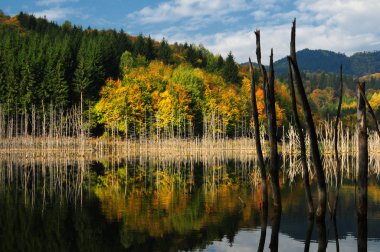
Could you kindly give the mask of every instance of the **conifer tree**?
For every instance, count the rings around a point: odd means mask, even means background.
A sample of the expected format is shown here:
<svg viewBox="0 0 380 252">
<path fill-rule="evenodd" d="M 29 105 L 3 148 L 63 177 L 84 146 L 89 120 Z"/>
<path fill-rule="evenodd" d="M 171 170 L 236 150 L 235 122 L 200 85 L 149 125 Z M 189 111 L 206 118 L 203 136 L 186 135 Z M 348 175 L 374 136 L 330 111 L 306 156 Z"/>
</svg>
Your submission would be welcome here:
<svg viewBox="0 0 380 252">
<path fill-rule="evenodd" d="M 224 66 L 224 62 L 225 63 L 223 58 L 220 54 L 217 61 L 217 66 L 218 70 L 222 70 Z"/>
<path fill-rule="evenodd" d="M 29 62 L 27 62 L 22 66 L 21 73 L 21 79 L 19 89 L 19 97 L 20 101 L 19 101 L 22 108 L 25 108 L 30 105 L 32 96 L 33 88 L 35 85 L 35 77 Z"/>
<path fill-rule="evenodd" d="M 151 38 L 150 36 L 149 36 L 146 43 L 146 52 L 145 56 L 148 61 L 154 60 L 156 57 L 156 48 L 154 46 L 154 42 Z"/>
<path fill-rule="evenodd" d="M 185 55 L 186 61 L 190 63 L 193 67 L 196 67 L 197 63 L 197 57 L 196 52 L 193 47 L 193 45 L 190 45 L 186 50 Z"/>
<path fill-rule="evenodd" d="M 229 53 L 224 64 L 222 72 L 223 77 L 226 81 L 231 83 L 238 84 L 240 81 L 238 66 L 236 65 L 232 52 L 229 52 Z"/>
<path fill-rule="evenodd" d="M 65 107 L 68 101 L 68 88 L 67 83 L 64 77 L 65 73 L 64 72 L 64 67 L 62 63 L 63 62 L 58 62 L 54 70 L 54 76 L 51 83 L 53 93 L 51 95 L 52 100 L 56 106 L 60 106 Z"/>
<path fill-rule="evenodd" d="M 133 52 L 135 56 L 140 55 L 146 55 L 146 44 L 144 39 L 141 33 L 137 36 L 137 37 L 135 42 L 133 46 Z"/>
<path fill-rule="evenodd" d="M 169 45 L 165 39 L 163 38 L 158 49 L 157 57 L 165 63 L 163 64 L 169 64 L 171 62 L 172 52 L 172 51 Z"/>
</svg>

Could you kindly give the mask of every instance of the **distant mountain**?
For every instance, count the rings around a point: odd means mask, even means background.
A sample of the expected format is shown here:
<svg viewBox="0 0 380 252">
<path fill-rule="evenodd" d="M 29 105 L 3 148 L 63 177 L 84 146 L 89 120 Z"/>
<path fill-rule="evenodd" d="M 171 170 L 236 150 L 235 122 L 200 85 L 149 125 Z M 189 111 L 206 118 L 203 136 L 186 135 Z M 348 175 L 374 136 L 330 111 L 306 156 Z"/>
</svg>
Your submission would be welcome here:
<svg viewBox="0 0 380 252">
<path fill-rule="evenodd" d="M 300 69 L 307 72 L 316 72 L 339 73 L 339 65 L 343 63 L 343 70 L 344 74 L 358 76 L 368 75 L 373 73 L 380 72 L 380 51 L 370 52 L 359 52 L 349 57 L 344 54 L 325 50 L 316 50 L 304 49 L 297 52 L 297 58 Z M 288 63 L 286 58 L 282 58 L 274 63 L 276 73 L 280 75 L 288 72 Z"/>
</svg>

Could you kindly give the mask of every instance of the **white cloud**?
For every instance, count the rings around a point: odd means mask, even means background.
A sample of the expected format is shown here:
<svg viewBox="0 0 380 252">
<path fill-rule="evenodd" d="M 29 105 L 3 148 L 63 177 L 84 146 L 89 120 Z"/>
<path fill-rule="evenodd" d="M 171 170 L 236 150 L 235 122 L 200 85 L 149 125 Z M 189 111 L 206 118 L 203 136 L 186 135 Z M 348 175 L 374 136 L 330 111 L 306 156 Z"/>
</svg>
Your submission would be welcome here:
<svg viewBox="0 0 380 252">
<path fill-rule="evenodd" d="M 68 2 L 77 2 L 80 0 L 38 0 L 37 3 L 37 5 L 45 6 L 52 5 L 56 5 Z"/>
<path fill-rule="evenodd" d="M 52 8 L 44 10 L 38 12 L 34 12 L 33 14 L 38 17 L 45 17 L 49 20 L 61 20 L 66 19 L 71 15 L 77 15 L 79 14 L 77 10 L 70 8 L 65 8 L 55 7 L 53 8 Z"/>
<path fill-rule="evenodd" d="M 269 12 L 262 10 L 258 10 L 254 11 L 251 15 L 256 19 L 254 20 L 259 20 L 263 19 L 270 14 L 269 13 Z"/>
<path fill-rule="evenodd" d="M 172 0 L 158 5 L 157 7 L 151 7 L 149 6 L 128 15 L 128 18 L 144 24 L 168 22 L 175 22 L 182 19 L 199 20 L 205 21 L 210 20 L 215 20 L 224 21 L 219 17 L 227 16 L 228 13 L 244 10 L 250 7 L 245 0 L 212 0 L 214 1 L 206 0 Z"/>
<path fill-rule="evenodd" d="M 256 46 L 256 40 L 254 32 L 256 28 L 249 27 L 247 28 L 234 31 L 229 31 L 206 35 L 198 33 L 199 34 L 192 34 L 185 30 L 180 31 L 180 28 L 171 28 L 168 30 L 164 30 L 157 34 L 152 34 L 152 37 L 159 40 L 163 37 L 167 38 L 170 43 L 178 42 L 182 43 L 187 42 L 203 45 L 212 52 L 226 57 L 231 50 L 237 62 L 247 62 L 249 56 L 256 62 L 256 56 L 255 52 Z M 274 52 L 274 59 L 276 60 L 288 55 L 289 50 L 290 34 L 291 22 L 287 25 L 283 25 L 266 27 L 261 29 L 261 36 L 262 58 L 263 63 L 266 64 L 269 62 L 270 49 L 273 48 Z"/>
<path fill-rule="evenodd" d="M 361 51 L 371 51 L 380 49 L 380 33 L 378 29 L 380 22 L 378 16 L 380 12 L 380 0 L 299 0 L 294 2 L 289 0 L 246 0 L 218 1 L 194 0 L 173 0 L 154 7 L 146 7 L 128 16 L 135 19 L 137 23 L 155 25 L 159 23 L 162 28 L 160 33 L 152 36 L 159 39 L 165 37 L 171 42 L 187 42 L 204 45 L 213 52 L 226 56 L 231 50 L 238 62 L 246 62 L 249 56 L 255 59 L 255 37 L 253 32 L 256 28 L 261 30 L 262 57 L 264 64 L 268 64 L 270 48 L 274 48 L 274 55 L 275 61 L 289 54 L 290 31 L 292 19 L 297 17 L 297 50 L 306 48 L 315 49 L 322 49 L 345 53 L 349 55 Z M 237 23 L 236 27 L 224 23 L 230 18 Z M 211 24 L 219 26 L 218 32 L 211 32 Z M 244 19 L 247 24 L 237 22 L 236 17 Z M 216 19 L 219 23 L 213 23 Z"/>
<path fill-rule="evenodd" d="M 317 20 L 332 28 L 335 27 L 345 31 L 345 33 L 357 34 L 377 31 L 380 23 L 378 17 L 380 9 L 380 2 L 376 0 L 348 0 L 344 1 L 338 0 L 333 1 L 319 0 L 314 2 L 310 2 L 305 0 L 305 2 L 299 4 L 302 11 L 306 11 L 314 15 Z"/>
</svg>

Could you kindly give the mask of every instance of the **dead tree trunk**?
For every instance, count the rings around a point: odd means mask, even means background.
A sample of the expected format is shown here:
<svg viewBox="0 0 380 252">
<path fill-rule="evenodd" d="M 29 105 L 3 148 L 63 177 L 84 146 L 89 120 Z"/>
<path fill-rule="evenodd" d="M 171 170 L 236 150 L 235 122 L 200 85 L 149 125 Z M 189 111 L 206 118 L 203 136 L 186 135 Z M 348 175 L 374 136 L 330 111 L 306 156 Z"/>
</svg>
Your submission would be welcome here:
<svg viewBox="0 0 380 252">
<path fill-rule="evenodd" d="M 307 230 L 306 233 L 305 242 L 304 251 L 307 252 L 308 252 L 310 248 L 310 244 L 313 230 L 314 225 L 314 221 L 313 219 L 309 219 L 308 224 Z"/>
<path fill-rule="evenodd" d="M 337 226 L 336 219 L 335 215 L 333 221 L 334 232 L 336 247 L 336 251 L 338 252 L 340 251 L 339 240 L 339 236 Z"/>
<path fill-rule="evenodd" d="M 262 201 L 263 207 L 268 204 L 267 187 L 267 180 L 265 166 L 264 158 L 263 157 L 261 144 L 260 137 L 260 128 L 258 116 L 257 102 L 256 99 L 255 81 L 254 70 L 253 65 L 250 58 L 249 59 L 250 66 L 251 80 L 251 95 L 252 107 L 254 123 L 254 128 L 255 140 L 256 152 L 258 157 L 258 161 L 260 169 L 261 177 L 261 189 L 263 193 L 263 197 Z"/>
<path fill-rule="evenodd" d="M 276 115 L 275 106 L 274 81 L 275 79 L 273 63 L 273 49 L 271 49 L 270 62 L 270 75 L 269 79 L 268 92 L 266 92 L 267 96 L 266 100 L 268 105 L 267 113 L 269 133 L 270 149 L 270 169 L 271 179 L 273 190 L 273 194 L 274 204 L 275 208 L 281 209 L 281 194 L 279 182 L 279 162 L 277 142 L 277 134 Z"/>
<path fill-rule="evenodd" d="M 324 220 L 322 221 L 318 221 L 316 224 L 318 240 L 318 251 L 326 251 L 327 245 L 328 243 L 326 229 L 325 221 Z"/>
<path fill-rule="evenodd" d="M 266 198 L 266 204 L 264 204 L 262 205 L 261 214 L 261 221 L 260 219 L 261 225 L 260 239 L 259 242 L 258 251 L 264 251 L 265 242 L 266 238 L 267 223 L 268 217 L 268 212 L 267 195 L 267 191 L 262 191 L 262 197 L 263 199 Z M 265 181 L 265 188 L 267 187 Z M 264 200 L 263 201 L 264 203 Z"/>
<path fill-rule="evenodd" d="M 305 192 L 308 208 L 308 215 L 310 219 L 314 216 L 314 208 L 313 201 L 311 193 L 308 168 L 307 161 L 305 141 L 304 135 L 298 114 L 296 97 L 294 87 L 293 75 L 292 73 L 290 59 L 288 59 L 289 67 L 289 84 L 292 100 L 292 108 L 296 129 L 299 137 L 301 154 L 301 161 L 303 172 Z"/>
<path fill-rule="evenodd" d="M 357 236 L 357 251 L 367 251 L 368 232 L 368 229 L 367 224 L 368 226 L 367 220 L 366 218 L 362 218 L 358 216 L 357 221 L 357 229 L 358 227 Z"/>
<path fill-rule="evenodd" d="M 304 88 L 300 72 L 298 66 L 296 58 L 295 36 L 296 21 L 294 20 L 291 34 L 290 55 L 290 60 L 296 83 L 297 90 L 300 97 L 303 111 L 305 115 L 307 128 L 309 134 L 310 140 L 311 154 L 314 168 L 317 176 L 318 190 L 318 197 L 319 195 L 318 205 L 316 213 L 317 220 L 324 220 L 326 209 L 326 188 L 325 177 L 322 163 L 320 153 L 318 147 L 318 141 L 317 137 L 314 123 L 311 111 Z"/>
<path fill-rule="evenodd" d="M 364 220 L 367 216 L 367 188 L 368 166 L 368 141 L 366 119 L 366 115 L 365 92 L 365 83 L 363 83 L 358 85 L 357 89 L 358 105 L 357 109 L 358 141 L 359 146 L 358 155 L 358 201 L 357 210 L 358 218 L 363 218 Z"/>
<path fill-rule="evenodd" d="M 260 36 L 260 32 L 256 30 L 256 44 L 257 48 L 256 51 L 258 63 L 260 67 L 263 76 L 264 86 L 265 104 L 267 117 L 268 121 L 268 131 L 270 146 L 270 169 L 272 189 L 273 193 L 272 193 L 274 204 L 275 210 L 281 211 L 281 194 L 280 190 L 278 173 L 279 167 L 278 161 L 277 142 L 277 135 L 276 116 L 275 107 L 274 84 L 274 79 L 273 56 L 273 50 L 271 50 L 270 61 L 270 74 L 269 85 L 267 75 L 265 68 L 261 63 L 261 55 Z"/>
<path fill-rule="evenodd" d="M 365 88 L 363 87 L 358 89 L 362 97 L 367 105 L 369 112 L 371 116 L 375 123 L 376 130 L 379 136 L 380 136 L 380 131 L 377 120 L 375 113 L 372 107 L 367 99 L 365 95 Z M 360 83 L 357 85 L 361 86 L 362 84 Z M 363 84 L 364 86 L 364 83 Z"/>
<path fill-rule="evenodd" d="M 272 221 L 272 230 L 270 242 L 269 247 L 271 251 L 278 251 L 279 241 L 279 233 L 281 218 L 281 211 L 277 211 L 274 215 Z"/>
<path fill-rule="evenodd" d="M 263 157 L 260 138 L 260 130 L 259 125 L 257 103 L 256 98 L 255 81 L 254 70 L 253 65 L 250 58 L 249 58 L 251 78 L 251 96 L 254 125 L 255 143 L 256 147 L 256 151 L 258 158 L 258 162 L 260 167 L 261 179 L 262 206 L 261 213 L 261 231 L 259 244 L 258 251 L 263 251 L 264 249 L 266 234 L 268 214 L 268 202 L 267 181 L 264 158 Z"/>
<path fill-rule="evenodd" d="M 341 172 L 341 159 L 338 152 L 338 128 L 340 117 L 342 101 L 343 89 L 343 82 L 342 65 L 340 65 L 340 89 L 339 102 L 338 106 L 336 119 L 334 127 L 334 147 L 336 163 L 336 191 L 334 203 L 331 215 L 335 222 L 336 215 L 336 212 L 339 195 L 340 186 Z"/>
</svg>

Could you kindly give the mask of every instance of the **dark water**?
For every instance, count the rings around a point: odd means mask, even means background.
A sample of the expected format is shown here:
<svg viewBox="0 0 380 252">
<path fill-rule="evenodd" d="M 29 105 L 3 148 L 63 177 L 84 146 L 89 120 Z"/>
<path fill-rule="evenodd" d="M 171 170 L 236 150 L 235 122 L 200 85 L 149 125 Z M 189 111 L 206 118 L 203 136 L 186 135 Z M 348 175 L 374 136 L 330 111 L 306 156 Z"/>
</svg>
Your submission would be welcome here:
<svg viewBox="0 0 380 252">
<path fill-rule="evenodd" d="M 0 251 L 167 251 L 190 250 L 223 251 L 254 251 L 258 248 L 261 234 L 260 217 L 261 216 L 259 174 L 252 160 L 219 160 L 215 158 L 208 160 L 187 160 L 138 159 L 134 160 L 112 159 L 94 161 L 59 158 L 25 159 L 18 157 L 2 157 L 0 171 Z M 285 161 L 281 173 L 282 200 L 283 206 L 279 232 L 272 234 L 272 227 L 276 219 L 271 206 L 269 210 L 264 249 L 269 251 L 271 236 L 278 234 L 278 251 L 304 251 L 307 233 L 311 231 L 310 251 L 316 251 L 318 247 L 318 226 L 309 222 L 306 215 L 306 208 L 302 177 L 297 169 L 297 163 Z M 337 251 L 337 241 L 341 251 L 358 251 L 358 222 L 356 217 L 355 204 L 354 165 L 349 162 L 353 168 L 344 168 L 336 222 L 326 218 L 327 251 Z M 368 251 L 378 251 L 380 243 L 380 198 L 379 175 L 376 167 L 371 167 L 368 192 L 368 203 L 367 238 L 359 242 L 366 242 Z M 327 173 L 331 206 L 335 190 L 335 184 L 333 172 Z M 315 205 L 317 195 L 313 193 Z M 315 193 L 315 184 L 312 189 Z"/>
</svg>

